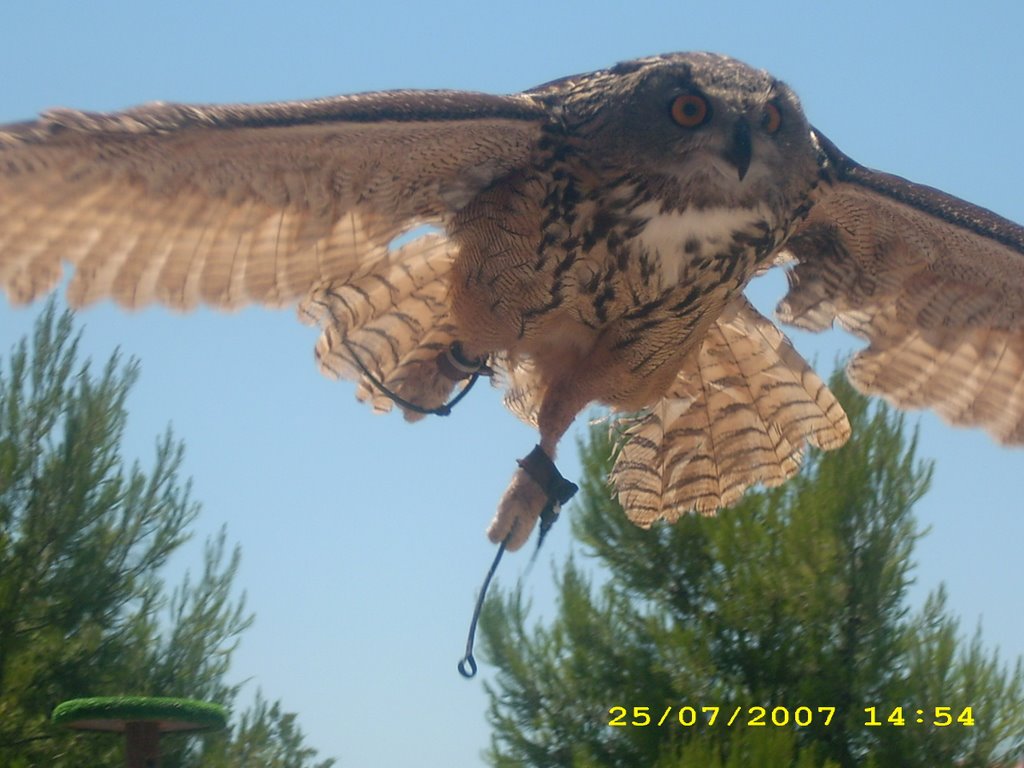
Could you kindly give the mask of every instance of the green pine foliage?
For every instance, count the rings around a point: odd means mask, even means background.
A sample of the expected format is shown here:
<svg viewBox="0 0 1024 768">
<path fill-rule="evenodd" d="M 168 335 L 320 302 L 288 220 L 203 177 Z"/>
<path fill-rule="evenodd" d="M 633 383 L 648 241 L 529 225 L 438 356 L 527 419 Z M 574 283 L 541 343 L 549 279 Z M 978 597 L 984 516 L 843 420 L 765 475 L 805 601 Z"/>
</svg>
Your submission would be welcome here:
<svg viewBox="0 0 1024 768">
<path fill-rule="evenodd" d="M 66 699 L 121 695 L 184 697 L 237 707 L 240 685 L 226 681 L 232 652 L 253 618 L 232 588 L 241 552 L 228 547 L 225 531 L 206 542 L 202 571 L 168 592 L 160 574 L 164 564 L 187 540 L 199 510 L 180 474 L 184 447 L 168 431 L 157 440 L 155 457 L 149 469 L 123 459 L 120 446 L 127 419 L 126 399 L 138 375 L 138 364 L 114 355 L 98 373 L 78 359 L 78 339 L 70 313 L 58 314 L 51 302 L 38 321 L 32 338 L 18 344 L 0 367 L 0 766 L 70 766 L 123 764 L 122 739 L 114 736 L 73 733 L 50 722 L 52 708 Z M 314 762 L 315 752 L 304 745 L 293 717 L 259 699 L 225 732 L 196 739 L 167 736 L 162 745 L 164 767 L 256 765 L 233 759 L 245 749 L 284 756 L 274 766 L 327 768 L 334 761 Z"/>
<path fill-rule="evenodd" d="M 579 501 L 572 510 L 573 530 L 586 556 L 571 557 L 556 574 L 560 605 L 553 621 L 532 623 L 520 589 L 487 600 L 480 624 L 490 662 L 497 667 L 488 715 L 493 731 L 490 759 L 495 766 L 876 766 L 988 766 L 1008 764 L 1024 745 L 1024 669 L 1019 661 L 1012 669 L 984 650 L 979 634 L 967 642 L 945 610 L 941 586 L 916 615 L 907 606 L 914 543 L 920 537 L 911 510 L 930 485 L 931 466 L 916 459 L 917 435 L 897 412 L 869 403 L 838 373 L 829 383 L 850 415 L 854 435 L 844 449 L 829 453 L 810 451 L 801 474 L 780 488 L 751 492 L 735 507 L 715 517 L 690 516 L 646 531 L 631 525 L 609 493 L 607 478 L 614 456 L 614 441 L 607 429 L 595 428 L 583 450 L 585 471 Z M 955 721 L 969 706 L 974 725 Z M 881 726 L 866 726 L 873 706 Z M 949 707 L 952 725 L 938 726 L 948 715 L 935 707 Z M 724 724 L 737 709 L 741 713 L 730 728 Z M 720 707 L 714 724 L 706 707 Z"/>
</svg>

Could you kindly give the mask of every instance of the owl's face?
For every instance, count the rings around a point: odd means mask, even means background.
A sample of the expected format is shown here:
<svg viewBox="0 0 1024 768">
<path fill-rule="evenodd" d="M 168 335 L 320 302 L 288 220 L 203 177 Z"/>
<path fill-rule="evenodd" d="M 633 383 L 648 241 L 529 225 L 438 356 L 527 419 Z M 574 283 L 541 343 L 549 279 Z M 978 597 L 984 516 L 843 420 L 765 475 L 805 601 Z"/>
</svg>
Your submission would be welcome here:
<svg viewBox="0 0 1024 768">
<path fill-rule="evenodd" d="M 668 176 L 677 181 L 687 205 L 745 205 L 753 201 L 772 201 L 786 208 L 805 193 L 817 170 L 817 151 L 811 139 L 810 127 L 794 94 L 785 84 L 738 61 L 716 54 L 670 54 L 632 62 L 595 75 L 593 81 L 579 80 L 565 98 L 566 124 L 591 144 L 591 156 L 610 168 L 629 168 L 653 176 Z M 604 99 L 595 99 L 590 91 L 594 86 L 602 90 Z"/>
</svg>

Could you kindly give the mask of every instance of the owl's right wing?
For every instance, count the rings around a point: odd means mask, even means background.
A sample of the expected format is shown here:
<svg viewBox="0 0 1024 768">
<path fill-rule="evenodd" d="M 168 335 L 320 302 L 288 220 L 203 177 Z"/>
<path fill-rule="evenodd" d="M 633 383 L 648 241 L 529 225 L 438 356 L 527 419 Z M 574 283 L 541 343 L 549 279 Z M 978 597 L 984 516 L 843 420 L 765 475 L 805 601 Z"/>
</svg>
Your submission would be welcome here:
<svg viewBox="0 0 1024 768">
<path fill-rule="evenodd" d="M 0 126 L 0 286 L 14 302 L 26 302 L 52 289 L 61 278 L 64 261 L 75 267 L 68 298 L 75 306 L 108 297 L 129 308 L 153 302 L 184 310 L 201 303 L 227 309 L 250 303 L 281 306 L 309 296 L 316 287 L 353 285 L 377 270 L 400 274 L 387 247 L 396 237 L 422 224 L 442 227 L 477 191 L 530 159 L 547 115 L 529 96 L 499 96 L 449 91 L 394 91 L 310 101 L 255 105 L 201 106 L 155 104 L 107 115 L 55 109 L 36 121 Z M 432 259 L 438 248 L 429 243 L 414 252 Z"/>
</svg>

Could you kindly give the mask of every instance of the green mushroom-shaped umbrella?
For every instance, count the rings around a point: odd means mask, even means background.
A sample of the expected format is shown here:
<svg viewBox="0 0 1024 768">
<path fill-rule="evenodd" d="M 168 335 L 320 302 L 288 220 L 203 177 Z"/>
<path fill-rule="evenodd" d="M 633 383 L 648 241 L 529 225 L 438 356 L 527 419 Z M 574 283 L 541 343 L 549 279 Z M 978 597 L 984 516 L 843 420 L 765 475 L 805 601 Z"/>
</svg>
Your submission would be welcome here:
<svg viewBox="0 0 1024 768">
<path fill-rule="evenodd" d="M 66 701 L 56 707 L 52 714 L 52 722 L 72 729 L 121 733 L 126 734 L 126 767 L 131 768 L 157 768 L 159 764 L 159 740 L 162 733 L 181 733 L 222 729 L 226 725 L 227 711 L 219 705 L 189 699 L 154 697 L 137 697 L 121 696 L 77 699 Z"/>
</svg>

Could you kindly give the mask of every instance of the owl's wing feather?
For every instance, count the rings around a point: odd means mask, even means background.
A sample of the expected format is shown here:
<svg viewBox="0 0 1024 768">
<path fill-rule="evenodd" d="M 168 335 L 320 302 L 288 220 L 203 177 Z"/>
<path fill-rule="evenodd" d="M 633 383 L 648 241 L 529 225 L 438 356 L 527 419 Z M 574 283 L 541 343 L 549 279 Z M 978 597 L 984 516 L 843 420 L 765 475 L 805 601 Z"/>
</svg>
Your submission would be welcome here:
<svg viewBox="0 0 1024 768">
<path fill-rule="evenodd" d="M 301 102 L 230 106 L 148 105 L 120 113 L 98 114 L 55 109 L 35 121 L 0 127 L 0 285 L 15 302 L 25 302 L 55 287 L 67 261 L 76 267 L 68 298 L 77 305 L 109 296 L 124 306 L 136 306 L 155 301 L 184 310 L 201 302 L 229 309 L 250 302 L 278 306 L 296 301 L 324 280 L 343 281 L 383 258 L 392 239 L 421 224 L 441 226 L 479 189 L 528 160 L 545 118 L 543 109 L 526 96 L 496 96 L 450 91 L 394 91 Z"/>
<path fill-rule="evenodd" d="M 789 273 L 790 290 L 777 309 L 781 320 L 809 330 L 823 330 L 836 322 L 871 342 L 851 362 L 848 372 L 853 384 L 866 393 L 879 394 L 900 408 L 933 408 L 951 424 L 981 425 L 1003 443 L 1024 443 L 1024 227 L 934 189 L 859 166 L 818 133 L 832 185 L 823 185 L 813 208 L 786 247 L 798 263 Z"/>
<path fill-rule="evenodd" d="M 425 408 L 436 408 L 446 401 L 456 382 L 441 371 L 435 361 L 456 339 L 456 331 L 450 316 L 447 295 L 454 250 L 453 242 L 440 235 L 427 233 L 396 249 L 372 268 L 342 283 L 326 282 L 315 287 L 299 305 L 300 317 L 323 328 L 315 353 L 322 372 L 331 377 L 358 380 L 357 399 L 370 402 L 376 412 L 389 412 L 394 402 L 380 391 L 378 382 L 403 399 Z M 407 420 L 422 418 L 421 412 L 405 411 Z M 376 383 L 365 374 L 369 371 Z"/>
<path fill-rule="evenodd" d="M 841 446 L 851 434 L 847 417 L 827 387 L 774 324 L 762 315 L 743 296 L 732 302 L 685 365 L 667 394 L 627 429 L 611 478 L 622 504 L 631 520 L 645 527 L 660 519 L 672 522 L 691 509 L 706 514 L 735 503 L 747 487 L 757 483 L 770 487 L 779 485 L 797 471 L 806 443 L 829 450 Z"/>
</svg>

